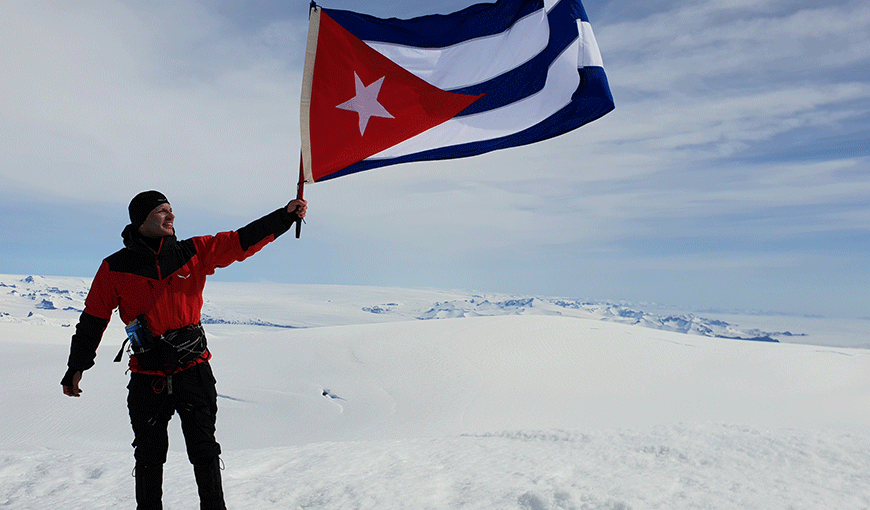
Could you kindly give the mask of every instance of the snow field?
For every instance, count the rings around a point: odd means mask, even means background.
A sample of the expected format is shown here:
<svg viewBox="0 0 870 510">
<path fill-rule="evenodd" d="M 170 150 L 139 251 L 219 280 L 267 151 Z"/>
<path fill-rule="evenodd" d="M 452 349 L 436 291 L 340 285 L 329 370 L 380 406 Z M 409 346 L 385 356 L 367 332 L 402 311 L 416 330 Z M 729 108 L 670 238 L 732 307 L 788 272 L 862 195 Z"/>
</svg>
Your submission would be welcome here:
<svg viewBox="0 0 870 510">
<path fill-rule="evenodd" d="M 600 510 L 709 508 L 722 509 L 870 509 L 870 351 L 858 348 L 742 341 L 683 334 L 588 318 L 547 315 L 515 315 L 438 320 L 396 320 L 381 316 L 367 324 L 345 288 L 338 316 L 333 288 L 308 287 L 309 308 L 297 309 L 283 300 L 262 300 L 272 292 L 263 284 L 255 295 L 226 284 L 210 290 L 225 311 L 278 324 L 298 321 L 317 326 L 293 329 L 236 324 L 206 325 L 219 392 L 218 437 L 223 449 L 225 491 L 230 508 L 281 509 L 439 509 Z M 132 437 L 126 412 L 125 365 L 112 363 L 124 334 L 117 317 L 109 326 L 94 367 L 83 375 L 81 399 L 65 398 L 58 383 L 62 376 L 76 312 L 42 309 L 42 319 L 8 293 L 0 297 L 0 367 L 9 387 L 0 398 L 0 508 L 133 509 Z M 170 424 L 170 457 L 165 469 L 164 502 L 167 509 L 197 508 L 196 489 L 176 417 Z M 393 289 L 366 296 L 362 302 L 425 303 L 425 291 L 403 294 Z M 46 280 L 61 292 L 66 279 Z M 345 323 L 357 313 L 360 324 Z"/>
<path fill-rule="evenodd" d="M 732 425 L 700 424 L 655 427 L 646 431 L 618 430 L 586 432 L 528 431 L 434 439 L 330 442 L 288 447 L 236 451 L 225 454 L 224 482 L 229 508 L 478 509 L 642 509 L 695 508 L 743 509 L 747 508 L 860 509 L 870 506 L 868 471 L 870 444 L 865 437 L 839 433 L 806 432 L 790 429 L 772 431 Z M 134 508 L 130 452 L 42 451 L 2 455 L 0 505 L 5 508 Z M 193 475 L 184 453 L 172 452 L 165 469 L 165 509 L 196 508 Z"/>
</svg>

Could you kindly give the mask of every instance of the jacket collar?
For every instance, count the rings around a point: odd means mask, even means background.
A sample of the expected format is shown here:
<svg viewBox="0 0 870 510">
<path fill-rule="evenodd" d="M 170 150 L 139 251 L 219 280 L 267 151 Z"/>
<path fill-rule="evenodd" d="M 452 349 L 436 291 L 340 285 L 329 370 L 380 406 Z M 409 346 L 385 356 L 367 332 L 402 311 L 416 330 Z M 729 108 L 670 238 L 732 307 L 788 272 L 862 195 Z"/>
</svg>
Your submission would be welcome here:
<svg viewBox="0 0 870 510">
<path fill-rule="evenodd" d="M 131 224 L 128 224 L 121 233 L 124 243 L 127 248 L 144 255 L 152 256 L 159 253 L 178 242 L 175 235 L 164 236 L 158 240 L 147 239 L 139 233 L 137 229 Z"/>
</svg>

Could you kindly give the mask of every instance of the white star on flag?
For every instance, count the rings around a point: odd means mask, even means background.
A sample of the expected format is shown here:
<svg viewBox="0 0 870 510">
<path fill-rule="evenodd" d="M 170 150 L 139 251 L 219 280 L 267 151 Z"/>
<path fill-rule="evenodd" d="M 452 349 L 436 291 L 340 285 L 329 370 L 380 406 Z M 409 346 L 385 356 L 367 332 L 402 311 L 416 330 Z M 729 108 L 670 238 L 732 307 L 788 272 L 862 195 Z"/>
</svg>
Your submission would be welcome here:
<svg viewBox="0 0 870 510">
<path fill-rule="evenodd" d="M 349 100 L 336 106 L 336 108 L 357 112 L 359 116 L 359 124 L 360 134 L 364 135 L 365 130 L 369 120 L 371 117 L 394 118 L 377 100 L 377 98 L 385 77 L 382 77 L 368 86 L 364 86 L 356 72 L 354 71 L 356 96 Z"/>
</svg>

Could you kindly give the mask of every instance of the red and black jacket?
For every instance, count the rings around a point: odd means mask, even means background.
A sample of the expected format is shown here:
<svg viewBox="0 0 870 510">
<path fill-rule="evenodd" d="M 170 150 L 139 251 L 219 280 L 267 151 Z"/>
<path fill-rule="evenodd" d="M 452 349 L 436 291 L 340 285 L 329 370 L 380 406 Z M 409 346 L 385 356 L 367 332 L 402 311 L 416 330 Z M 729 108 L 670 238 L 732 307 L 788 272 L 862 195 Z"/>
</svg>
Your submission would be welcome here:
<svg viewBox="0 0 870 510">
<path fill-rule="evenodd" d="M 93 367 L 97 349 L 113 312 L 117 307 L 122 321 L 127 324 L 141 315 L 145 316 L 148 329 L 156 338 L 168 331 L 199 323 L 206 277 L 213 274 L 217 268 L 225 267 L 234 262 L 243 260 L 257 252 L 289 229 L 299 217 L 281 208 L 237 230 L 178 241 L 175 236 L 162 237 L 153 247 L 130 226 L 123 231 L 124 248 L 104 259 L 94 279 L 85 302 L 85 307 L 72 338 L 67 374 L 63 380 L 70 385 L 72 374 Z M 211 355 L 207 349 L 201 357 L 187 365 L 176 369 L 178 371 L 210 359 Z M 134 354 L 130 359 L 130 371 L 150 373 L 140 369 Z"/>
</svg>

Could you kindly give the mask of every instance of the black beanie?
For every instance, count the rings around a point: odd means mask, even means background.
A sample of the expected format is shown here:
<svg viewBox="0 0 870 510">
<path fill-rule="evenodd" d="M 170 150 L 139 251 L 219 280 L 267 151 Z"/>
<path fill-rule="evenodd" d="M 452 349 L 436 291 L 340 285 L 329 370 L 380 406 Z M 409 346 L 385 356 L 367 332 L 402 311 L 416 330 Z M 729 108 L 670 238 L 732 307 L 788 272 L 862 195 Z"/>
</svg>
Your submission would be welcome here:
<svg viewBox="0 0 870 510">
<path fill-rule="evenodd" d="M 133 198 L 128 207 L 129 214 L 131 222 L 135 229 L 142 225 L 149 214 L 153 209 L 162 204 L 168 203 L 168 199 L 161 193 L 157 191 L 152 190 L 139 193 Z"/>
</svg>

